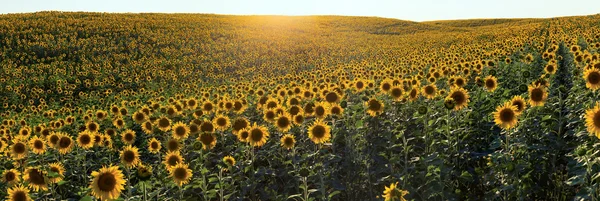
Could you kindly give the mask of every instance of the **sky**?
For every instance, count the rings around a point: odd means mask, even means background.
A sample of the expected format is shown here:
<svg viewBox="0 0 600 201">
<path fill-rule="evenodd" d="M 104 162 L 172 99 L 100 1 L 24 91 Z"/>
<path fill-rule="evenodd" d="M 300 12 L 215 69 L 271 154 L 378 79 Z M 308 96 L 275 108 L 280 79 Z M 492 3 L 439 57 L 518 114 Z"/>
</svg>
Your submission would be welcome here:
<svg viewBox="0 0 600 201">
<path fill-rule="evenodd" d="M 249 15 L 336 15 L 359 16 L 373 16 L 416 21 L 449 20 L 454 19 L 493 18 L 543 18 L 564 16 L 587 15 L 600 13 L 600 0 L 361 0 L 271 0 L 136 0 L 34 0 L 0 0 L 0 13 L 17 13 L 43 11 L 77 11 L 131 13 L 149 12 L 158 13 L 203 13 Z"/>
</svg>

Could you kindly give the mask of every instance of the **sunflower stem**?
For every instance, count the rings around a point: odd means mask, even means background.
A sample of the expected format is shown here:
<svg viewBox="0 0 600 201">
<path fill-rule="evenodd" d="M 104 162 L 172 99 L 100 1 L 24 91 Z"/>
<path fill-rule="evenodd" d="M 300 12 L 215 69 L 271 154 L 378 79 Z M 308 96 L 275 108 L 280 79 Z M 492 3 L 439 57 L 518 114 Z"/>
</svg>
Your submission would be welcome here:
<svg viewBox="0 0 600 201">
<path fill-rule="evenodd" d="M 144 182 L 142 182 L 143 196 L 143 200 L 146 201 L 147 201 L 147 196 L 146 183 Z"/>
</svg>

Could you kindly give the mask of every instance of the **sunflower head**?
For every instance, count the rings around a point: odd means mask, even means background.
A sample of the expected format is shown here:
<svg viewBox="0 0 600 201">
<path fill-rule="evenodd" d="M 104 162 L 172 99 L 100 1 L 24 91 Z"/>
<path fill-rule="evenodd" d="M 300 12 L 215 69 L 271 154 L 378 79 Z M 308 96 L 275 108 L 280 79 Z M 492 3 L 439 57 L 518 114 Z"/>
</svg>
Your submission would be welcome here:
<svg viewBox="0 0 600 201">
<path fill-rule="evenodd" d="M 170 175 L 175 183 L 179 186 L 181 186 L 188 183 L 190 179 L 191 179 L 193 175 L 191 169 L 189 169 L 187 164 L 182 163 L 178 163 L 177 165 L 173 167 L 169 170 L 170 174 Z"/>
<path fill-rule="evenodd" d="M 283 132 L 287 132 L 291 127 L 292 123 L 292 119 L 290 115 L 286 113 L 283 114 L 279 116 L 275 121 L 275 125 L 279 131 Z"/>
<path fill-rule="evenodd" d="M 295 136 L 290 134 L 285 134 L 281 139 L 281 146 L 286 149 L 291 149 L 295 146 L 296 140 L 295 141 Z"/>
<path fill-rule="evenodd" d="M 216 145 L 217 140 L 216 136 L 212 133 L 203 132 L 198 136 L 197 140 L 201 142 L 204 150 L 208 150 L 214 148 Z"/>
<path fill-rule="evenodd" d="M 546 100 L 548 95 L 544 86 L 540 84 L 533 84 L 528 87 L 529 95 L 529 101 L 530 105 L 534 107 L 537 106 L 543 106 Z"/>
<path fill-rule="evenodd" d="M 182 122 L 176 122 L 172 127 L 172 137 L 178 139 L 185 139 L 189 136 L 190 132 L 190 130 L 188 126 Z"/>
<path fill-rule="evenodd" d="M 452 87 L 450 92 L 447 97 L 448 98 L 452 98 L 455 104 L 454 105 L 454 110 L 460 110 L 466 107 L 467 107 L 468 103 L 470 102 L 468 93 L 467 92 L 465 89 L 458 87 Z"/>
<path fill-rule="evenodd" d="M 234 158 L 231 156 L 226 156 L 223 158 L 223 162 L 229 167 L 235 166 L 236 162 L 235 158 Z"/>
<path fill-rule="evenodd" d="M 594 91 L 600 88 L 600 70 L 596 68 L 589 68 L 584 71 L 584 78 L 586 82 L 586 87 L 589 89 Z"/>
<path fill-rule="evenodd" d="M 130 129 L 126 129 L 121 135 L 121 140 L 125 143 L 129 145 L 133 144 L 134 143 L 136 138 L 136 132 Z"/>
<path fill-rule="evenodd" d="M 518 109 L 514 106 L 513 106 L 511 102 L 507 102 L 502 105 L 497 107 L 496 110 L 493 115 L 494 117 L 494 122 L 499 126 L 504 129 L 510 129 L 517 125 L 517 119 L 518 115 L 516 111 Z"/>
<path fill-rule="evenodd" d="M 95 171 L 91 174 L 93 178 L 90 184 L 89 188 L 92 189 L 91 194 L 101 200 L 108 200 L 117 199 L 120 195 L 121 191 L 124 190 L 124 185 L 126 182 L 124 175 L 121 170 L 119 170 L 118 166 L 113 166 L 109 167 L 102 167 L 99 171 Z"/>
<path fill-rule="evenodd" d="M 169 169 L 173 167 L 179 163 L 182 163 L 184 160 L 179 151 L 176 151 L 172 152 L 170 151 L 164 156 L 163 163 L 166 167 L 166 169 Z"/>
<path fill-rule="evenodd" d="M 585 117 L 586 126 L 589 133 L 594 135 L 599 138 L 600 138 L 600 102 L 598 102 L 595 107 L 594 107 L 590 109 L 586 110 Z"/>
<path fill-rule="evenodd" d="M 48 186 L 49 180 L 47 176 L 47 173 L 40 168 L 38 167 L 28 167 L 25 171 L 23 177 L 24 181 L 28 183 L 29 187 L 37 191 L 41 190 L 44 191 L 48 190 Z"/>
<path fill-rule="evenodd" d="M 41 154 L 45 153 L 46 149 L 46 143 L 44 139 L 37 136 L 32 137 L 29 142 L 30 146 L 30 147 L 35 154 Z"/>
<path fill-rule="evenodd" d="M 122 163 L 127 167 L 135 167 L 140 163 L 139 154 L 138 148 L 130 145 L 127 145 L 120 153 L 120 158 Z"/>
<path fill-rule="evenodd" d="M 160 152 L 161 147 L 161 143 L 155 138 L 151 138 L 148 142 L 148 149 L 150 153 L 156 154 Z"/>
<path fill-rule="evenodd" d="M 12 186 L 18 183 L 20 183 L 21 180 L 20 175 L 21 175 L 20 172 L 15 169 L 8 169 L 4 171 L 2 175 L 2 181 L 3 183 L 7 183 L 10 186 Z"/>
<path fill-rule="evenodd" d="M 518 96 L 514 96 L 511 100 L 511 104 L 516 108 L 515 112 L 519 115 L 526 109 L 527 105 L 524 99 L 519 95 Z"/>
<path fill-rule="evenodd" d="M 247 119 L 243 117 L 239 117 L 235 119 L 234 120 L 232 124 L 232 132 L 235 136 L 241 130 L 248 127 L 249 125 L 249 123 Z"/>
<path fill-rule="evenodd" d="M 11 156 L 14 158 L 12 159 L 19 160 L 25 158 L 27 155 L 29 150 L 26 143 L 22 141 L 18 138 L 14 138 L 13 141 L 13 143 L 10 148 L 11 154 Z"/>
<path fill-rule="evenodd" d="M 497 87 L 497 78 L 493 76 L 489 75 L 485 78 L 484 83 L 484 85 L 485 87 L 488 92 L 493 92 Z"/>
<path fill-rule="evenodd" d="M 368 99 L 364 104 L 367 109 L 367 113 L 371 116 L 376 116 L 382 113 L 384 109 L 384 103 L 381 101 L 375 98 L 370 98 L 372 99 Z"/>
<path fill-rule="evenodd" d="M 152 166 L 143 165 L 139 165 L 137 168 L 136 172 L 136 176 L 142 181 L 146 181 L 150 179 L 152 177 L 153 173 Z"/>
<path fill-rule="evenodd" d="M 216 127 L 216 129 L 222 131 L 227 130 L 230 126 L 230 120 L 227 116 L 220 114 L 213 119 L 213 123 Z"/>
<path fill-rule="evenodd" d="M 247 139 L 251 146 L 259 147 L 263 146 L 266 142 L 269 136 L 269 133 L 266 127 L 257 125 L 255 122 L 254 124 L 249 130 L 249 135 Z"/>
<path fill-rule="evenodd" d="M 329 141 L 331 137 L 329 125 L 326 124 L 320 120 L 318 120 L 314 122 L 314 123 L 310 128 L 309 126 L 308 132 L 309 138 L 316 144 L 321 144 Z"/>
<path fill-rule="evenodd" d="M 393 183 L 388 187 L 386 186 L 384 191 L 382 197 L 384 197 L 385 201 L 394 201 L 396 200 L 401 201 L 405 201 L 407 200 L 403 197 L 408 194 L 408 191 L 402 190 L 398 188 L 397 187 L 398 183 L 396 182 L 397 183 Z"/>
<path fill-rule="evenodd" d="M 53 174 L 49 174 L 49 182 L 52 183 L 57 183 L 63 180 L 64 176 L 65 169 L 63 165 L 59 162 L 55 162 L 57 163 L 50 163 L 49 166 L 49 171 Z"/>
<path fill-rule="evenodd" d="M 89 149 L 94 146 L 95 141 L 95 137 L 89 131 L 85 130 L 87 131 L 80 132 L 77 138 L 77 140 L 78 146 L 82 147 L 84 149 Z"/>
<path fill-rule="evenodd" d="M 30 201 L 32 200 L 30 196 L 29 195 L 29 188 L 26 187 L 21 185 L 17 185 L 19 186 L 14 186 L 10 188 L 8 188 L 8 194 L 6 198 L 7 200 L 14 201 Z"/>
</svg>

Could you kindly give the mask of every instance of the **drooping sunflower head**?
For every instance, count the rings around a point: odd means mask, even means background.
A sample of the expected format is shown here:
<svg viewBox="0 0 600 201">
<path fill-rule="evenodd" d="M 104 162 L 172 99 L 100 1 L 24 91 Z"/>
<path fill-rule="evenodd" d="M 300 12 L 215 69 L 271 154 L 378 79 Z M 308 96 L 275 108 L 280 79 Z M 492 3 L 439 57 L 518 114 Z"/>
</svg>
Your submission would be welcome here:
<svg viewBox="0 0 600 201">
<path fill-rule="evenodd" d="M 518 96 L 514 96 L 511 100 L 511 104 L 516 107 L 515 113 L 516 112 L 518 116 L 519 115 L 525 110 L 527 106 L 525 101 L 519 94 Z"/>
<path fill-rule="evenodd" d="M 584 71 L 584 76 L 583 76 L 586 82 L 586 86 L 587 88 L 595 91 L 596 90 L 600 88 L 600 70 L 596 68 L 589 68 Z"/>
<path fill-rule="evenodd" d="M 91 194 L 101 200 L 108 200 L 117 199 L 120 195 L 121 191 L 124 190 L 124 185 L 126 182 L 124 175 L 121 170 L 119 170 L 118 166 L 112 166 L 110 167 L 104 167 L 97 171 L 92 172 L 93 179 L 90 183 L 89 189 L 93 189 L 92 190 Z"/>
<path fill-rule="evenodd" d="M 419 91 L 417 87 L 418 86 L 413 86 L 413 87 L 408 93 L 408 99 L 411 101 L 416 101 L 419 97 Z"/>
<path fill-rule="evenodd" d="M 228 166 L 231 167 L 235 166 L 236 162 L 235 158 L 231 156 L 226 156 L 223 158 L 223 162 Z"/>
<path fill-rule="evenodd" d="M 529 104 L 534 107 L 537 106 L 543 106 L 546 100 L 548 95 L 544 86 L 539 84 L 536 85 L 532 84 L 533 85 L 529 85 L 528 89 L 529 95 Z"/>
<path fill-rule="evenodd" d="M 288 150 L 293 148 L 295 145 L 296 139 L 295 141 L 295 136 L 291 134 L 285 134 L 281 139 L 281 146 Z"/>
<path fill-rule="evenodd" d="M 177 140 L 178 139 L 172 138 L 167 141 L 167 146 L 166 146 L 168 151 L 176 151 L 180 149 L 181 145 L 181 143 Z"/>
<path fill-rule="evenodd" d="M 596 106 L 587 110 L 586 111 L 585 115 L 585 119 L 587 130 L 589 133 L 594 135 L 599 138 L 600 138 L 600 103 L 596 103 Z"/>
<path fill-rule="evenodd" d="M 484 85 L 485 87 L 488 92 L 493 92 L 497 87 L 497 78 L 493 76 L 489 75 L 485 78 L 484 83 Z"/>
<path fill-rule="evenodd" d="M 316 144 L 321 144 L 329 141 L 331 137 L 329 125 L 326 124 L 320 120 L 318 120 L 314 122 L 314 123 L 310 128 L 309 126 L 308 132 L 309 138 Z"/>
<path fill-rule="evenodd" d="M 49 182 L 52 183 L 57 183 L 63 180 L 65 171 L 64 166 L 59 162 L 55 162 L 57 163 L 50 163 L 49 166 L 49 171 L 56 174 L 52 175 L 54 176 L 49 176 Z"/>
<path fill-rule="evenodd" d="M 460 110 L 466 107 L 467 107 L 468 103 L 470 102 L 468 93 L 467 92 L 465 89 L 458 87 L 452 87 L 450 93 L 449 93 L 447 98 L 452 98 L 452 99 L 454 102 L 454 110 Z"/>
<path fill-rule="evenodd" d="M 249 135 L 247 139 L 251 146 L 259 147 L 263 146 L 266 142 L 269 136 L 269 133 L 266 127 L 257 125 L 255 122 L 254 124 L 249 130 Z"/>
<path fill-rule="evenodd" d="M 146 181 L 150 179 L 152 177 L 153 173 L 153 171 L 152 166 L 150 166 L 141 164 L 137 166 L 136 175 L 141 181 Z"/>
<path fill-rule="evenodd" d="M 28 167 L 25 171 L 23 177 L 24 181 L 28 183 L 29 187 L 35 190 L 36 191 L 42 190 L 43 191 L 47 191 L 48 189 L 48 185 L 49 181 L 47 177 L 47 173 L 40 168 L 38 167 Z"/>
<path fill-rule="evenodd" d="M 497 107 L 496 110 L 493 115 L 494 115 L 494 122 L 500 127 L 504 129 L 510 129 L 517 125 L 517 118 L 518 116 L 516 110 L 518 109 L 514 106 L 513 106 L 511 102 L 507 102 Z"/>
<path fill-rule="evenodd" d="M 191 169 L 189 169 L 187 164 L 182 163 L 178 163 L 177 165 L 173 167 L 169 170 L 170 174 L 170 175 L 173 180 L 178 186 L 183 186 L 181 185 L 187 184 L 193 175 Z"/>
<path fill-rule="evenodd" d="M 128 144 L 120 153 L 120 158 L 122 163 L 127 167 L 133 167 L 137 166 L 140 162 L 139 156 L 140 156 L 138 149 L 139 148 L 129 145 Z"/>
<path fill-rule="evenodd" d="M 364 104 L 367 109 L 367 113 L 371 116 L 376 116 L 382 113 L 384 109 L 384 103 L 381 101 L 375 98 L 370 98 L 372 99 L 367 100 Z"/>
<path fill-rule="evenodd" d="M 188 126 L 182 122 L 181 121 L 176 123 L 172 126 L 172 137 L 178 139 L 185 139 L 189 136 L 190 132 L 190 130 Z"/>
<path fill-rule="evenodd" d="M 197 140 L 201 142 L 204 150 L 208 150 L 211 149 L 216 146 L 217 139 L 213 132 L 211 133 L 203 132 L 198 136 Z"/>
<path fill-rule="evenodd" d="M 248 127 L 249 125 L 249 123 L 247 119 L 243 117 L 238 117 L 233 121 L 232 126 L 232 132 L 235 136 L 241 130 Z"/>
</svg>

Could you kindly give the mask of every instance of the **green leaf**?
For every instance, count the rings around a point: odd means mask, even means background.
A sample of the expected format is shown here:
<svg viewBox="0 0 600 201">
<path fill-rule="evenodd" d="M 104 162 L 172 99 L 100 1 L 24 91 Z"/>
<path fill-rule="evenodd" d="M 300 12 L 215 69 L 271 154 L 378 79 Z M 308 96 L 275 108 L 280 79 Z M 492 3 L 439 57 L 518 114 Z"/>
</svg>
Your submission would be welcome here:
<svg viewBox="0 0 600 201">
<path fill-rule="evenodd" d="M 361 120 L 363 119 L 359 120 L 355 123 L 355 127 L 358 128 L 362 128 L 364 124 L 363 120 Z"/>
<path fill-rule="evenodd" d="M 336 191 L 332 192 L 331 195 L 330 193 L 328 197 L 330 198 L 328 199 L 331 199 L 336 195 L 341 193 L 341 191 Z"/>
<path fill-rule="evenodd" d="M 293 198 L 300 197 L 303 195 L 299 194 L 296 194 L 288 196 L 287 200 L 288 199 L 292 199 Z"/>
<path fill-rule="evenodd" d="M 64 181 L 60 181 L 56 184 L 60 186 L 65 184 L 69 182 L 62 180 Z"/>
<path fill-rule="evenodd" d="M 86 196 L 82 198 L 81 197 L 80 201 L 93 201 L 93 198 L 90 196 Z"/>
</svg>

